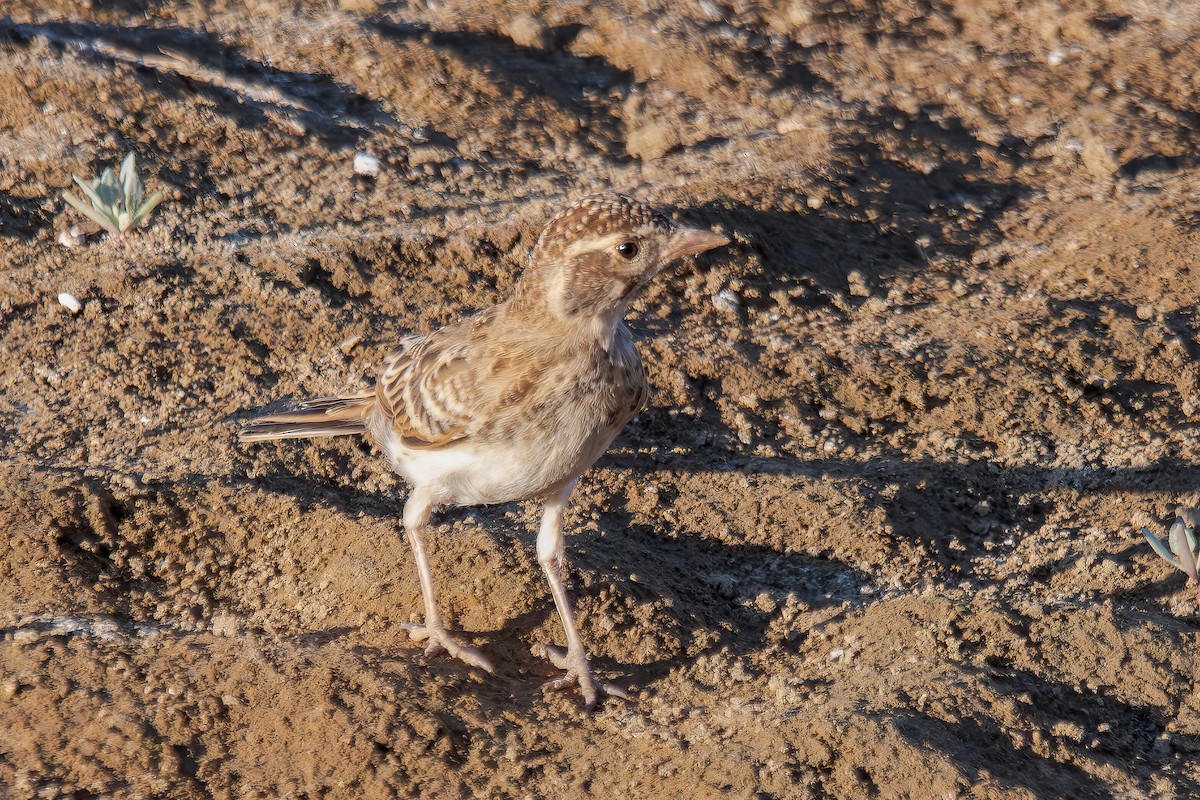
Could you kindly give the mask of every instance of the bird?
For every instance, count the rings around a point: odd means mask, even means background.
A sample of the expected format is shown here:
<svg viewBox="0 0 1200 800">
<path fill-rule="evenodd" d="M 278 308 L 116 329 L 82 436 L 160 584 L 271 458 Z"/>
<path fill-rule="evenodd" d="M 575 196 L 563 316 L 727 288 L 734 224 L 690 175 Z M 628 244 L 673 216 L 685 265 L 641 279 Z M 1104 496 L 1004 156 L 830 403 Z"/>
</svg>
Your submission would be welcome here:
<svg viewBox="0 0 1200 800">
<path fill-rule="evenodd" d="M 502 302 L 425 335 L 408 336 L 382 361 L 374 388 L 356 394 L 312 399 L 281 412 L 251 420 L 238 433 L 241 442 L 365 434 L 410 487 L 401 518 L 416 566 L 424 608 L 424 624 L 401 623 L 413 641 L 425 642 L 427 657 L 443 652 L 490 674 L 495 667 L 484 654 L 452 637 L 439 608 L 425 540 L 433 512 L 446 505 L 469 506 L 529 500 L 543 503 L 535 550 L 564 630 L 567 650 L 546 644 L 544 654 L 564 674 L 546 684 L 547 689 L 579 688 L 588 712 L 607 696 L 629 697 L 622 689 L 595 678 L 565 585 L 564 509 L 581 476 L 604 453 L 618 433 L 648 402 L 651 389 L 625 317 L 631 303 L 670 262 L 728 244 L 728 237 L 705 229 L 681 226 L 650 206 L 620 193 L 586 195 L 565 207 L 543 229 L 511 294 Z"/>
</svg>

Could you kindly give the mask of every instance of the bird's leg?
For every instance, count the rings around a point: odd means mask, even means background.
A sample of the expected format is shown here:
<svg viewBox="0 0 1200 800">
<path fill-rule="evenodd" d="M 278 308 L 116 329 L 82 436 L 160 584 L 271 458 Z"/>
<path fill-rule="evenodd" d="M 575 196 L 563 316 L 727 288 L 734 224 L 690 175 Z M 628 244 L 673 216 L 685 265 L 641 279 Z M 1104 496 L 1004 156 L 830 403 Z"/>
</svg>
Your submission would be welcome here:
<svg viewBox="0 0 1200 800">
<path fill-rule="evenodd" d="M 584 697 L 586 710 L 590 711 L 595 708 L 602 696 L 607 695 L 630 699 L 624 691 L 596 680 L 590 668 L 588 656 L 579 633 L 563 578 L 565 564 L 563 520 L 566 503 L 575 485 L 574 481 L 545 503 L 537 544 L 538 560 L 548 580 L 555 603 L 564 628 L 568 645 L 565 654 L 559 647 L 545 646 L 547 658 L 557 667 L 566 670 L 565 675 L 546 684 L 547 689 L 562 689 L 574 684 L 578 685 Z"/>
<path fill-rule="evenodd" d="M 471 665 L 491 673 L 495 670 L 489 660 L 475 648 L 456 642 L 445 629 L 441 615 L 437 606 L 431 571 L 428 561 L 423 533 L 428 524 L 434 504 L 432 492 L 428 488 L 418 487 L 410 495 L 404 508 L 403 521 L 409 543 L 416 563 L 425 609 L 425 624 L 401 623 L 414 641 L 429 641 L 424 654 L 430 656 L 442 651 Z"/>
</svg>

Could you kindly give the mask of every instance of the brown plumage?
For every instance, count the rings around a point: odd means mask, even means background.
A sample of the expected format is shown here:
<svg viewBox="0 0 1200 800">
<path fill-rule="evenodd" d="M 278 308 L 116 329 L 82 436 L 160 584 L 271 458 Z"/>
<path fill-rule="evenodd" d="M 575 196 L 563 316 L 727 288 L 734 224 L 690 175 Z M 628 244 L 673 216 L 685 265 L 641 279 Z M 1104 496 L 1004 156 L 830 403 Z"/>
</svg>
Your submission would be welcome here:
<svg viewBox="0 0 1200 800">
<path fill-rule="evenodd" d="M 603 693 L 621 694 L 593 677 L 563 584 L 562 512 L 579 476 L 603 453 L 617 433 L 647 402 L 650 390 L 629 330 L 621 320 L 632 299 L 671 260 L 726 244 L 727 238 L 704 230 L 680 228 L 658 212 L 621 194 L 602 194 L 578 200 L 554 218 L 541 234 L 513 296 L 503 303 L 423 337 L 410 337 L 384 360 L 374 391 L 344 397 L 319 399 L 249 423 L 239 435 L 245 441 L 366 433 L 413 488 L 404 508 L 404 525 L 416 560 L 425 606 L 425 625 L 404 625 L 415 640 L 428 640 L 427 654 L 444 650 L 470 664 L 492 671 L 491 663 L 475 649 L 456 642 L 446 630 L 437 605 L 423 540 L 431 511 L 444 504 L 472 505 L 540 498 L 545 504 L 537 550 L 567 635 L 567 652 L 547 647 L 548 656 L 568 674 L 551 684 L 557 689 L 577 682 L 590 709 Z"/>
</svg>

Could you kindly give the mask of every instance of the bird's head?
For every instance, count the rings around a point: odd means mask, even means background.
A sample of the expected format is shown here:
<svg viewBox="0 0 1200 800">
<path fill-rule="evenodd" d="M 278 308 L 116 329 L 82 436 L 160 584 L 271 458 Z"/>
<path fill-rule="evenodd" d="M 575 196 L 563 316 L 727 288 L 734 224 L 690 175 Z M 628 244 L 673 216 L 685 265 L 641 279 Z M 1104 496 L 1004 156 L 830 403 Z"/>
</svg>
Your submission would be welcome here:
<svg viewBox="0 0 1200 800">
<path fill-rule="evenodd" d="M 729 243 L 729 238 L 706 230 L 681 227 L 650 207 L 624 195 L 608 193 L 588 196 L 574 202 L 551 220 L 542 233 L 534 249 L 524 281 L 536 281 L 551 311 L 564 321 L 614 323 L 623 316 L 630 303 L 669 262 L 681 257 L 699 253 Z"/>
</svg>

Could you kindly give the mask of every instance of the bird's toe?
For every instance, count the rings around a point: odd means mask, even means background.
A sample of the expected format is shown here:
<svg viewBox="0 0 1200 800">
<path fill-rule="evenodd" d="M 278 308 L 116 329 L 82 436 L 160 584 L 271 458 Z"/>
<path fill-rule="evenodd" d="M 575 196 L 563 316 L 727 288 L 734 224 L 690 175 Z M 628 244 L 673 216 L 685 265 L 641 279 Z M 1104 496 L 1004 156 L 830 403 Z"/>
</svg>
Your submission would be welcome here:
<svg viewBox="0 0 1200 800">
<path fill-rule="evenodd" d="M 443 652 L 469 665 L 483 670 L 489 673 L 494 673 L 494 664 L 476 648 L 457 642 L 444 628 L 419 625 L 411 623 L 402 623 L 402 627 L 406 630 L 413 641 L 420 642 L 429 641 L 423 653 L 429 658 Z"/>
<path fill-rule="evenodd" d="M 597 680 L 591 670 L 586 653 L 572 653 L 556 646 L 546 645 L 542 648 L 547 659 L 557 668 L 566 670 L 566 674 L 546 682 L 543 686 L 544 691 L 557 691 L 577 686 L 583 696 L 585 711 L 592 712 L 607 697 L 616 697 L 627 701 L 631 699 L 628 693 L 616 686 Z"/>
</svg>

